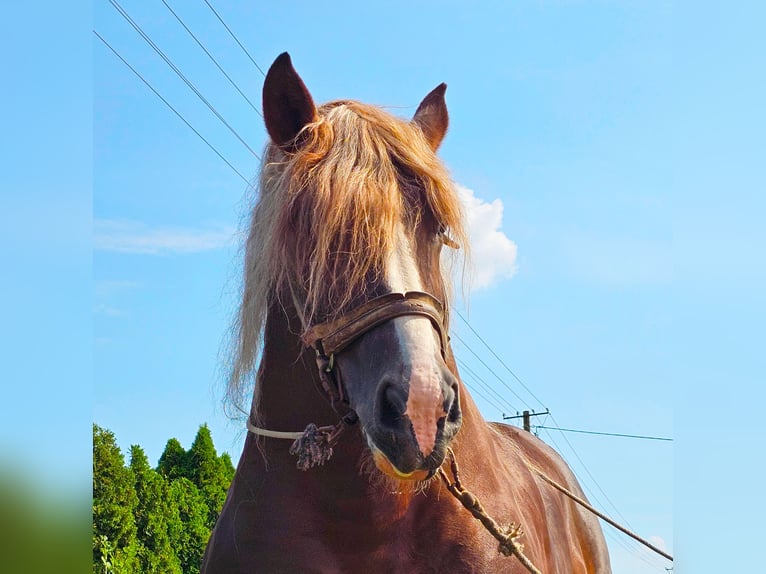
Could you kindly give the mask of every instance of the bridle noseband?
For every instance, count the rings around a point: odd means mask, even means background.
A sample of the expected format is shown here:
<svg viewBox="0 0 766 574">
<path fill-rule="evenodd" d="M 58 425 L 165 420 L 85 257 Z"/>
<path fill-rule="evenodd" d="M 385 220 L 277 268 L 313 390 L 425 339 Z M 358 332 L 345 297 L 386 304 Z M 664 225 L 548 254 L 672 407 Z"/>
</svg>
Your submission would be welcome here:
<svg viewBox="0 0 766 574">
<path fill-rule="evenodd" d="M 335 356 L 372 329 L 396 317 L 415 315 L 428 317 L 439 335 L 442 357 L 446 359 L 449 340 L 445 323 L 444 307 L 438 299 L 429 293 L 417 291 L 409 291 L 404 293 L 396 292 L 383 295 L 370 300 L 349 312 L 333 320 L 314 325 L 306 329 L 301 339 L 304 345 L 315 350 L 322 385 L 334 408 L 337 401 L 347 402 L 339 372 L 335 365 Z"/>
</svg>

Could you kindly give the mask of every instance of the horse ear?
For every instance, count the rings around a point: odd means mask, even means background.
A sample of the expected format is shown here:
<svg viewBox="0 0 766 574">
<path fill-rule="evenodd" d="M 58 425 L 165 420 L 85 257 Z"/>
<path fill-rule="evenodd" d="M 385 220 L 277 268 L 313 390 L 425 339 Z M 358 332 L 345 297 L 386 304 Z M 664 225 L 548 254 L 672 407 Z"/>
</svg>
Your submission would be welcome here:
<svg viewBox="0 0 766 574">
<path fill-rule="evenodd" d="M 435 151 L 437 150 L 447 132 L 449 120 L 446 104 L 444 97 L 447 86 L 445 83 L 441 83 L 424 98 L 416 111 L 412 121 L 420 127 L 431 147 Z"/>
<path fill-rule="evenodd" d="M 263 111 L 266 128 L 270 137 L 275 144 L 284 149 L 290 148 L 295 145 L 295 138 L 306 125 L 316 120 L 317 112 L 312 98 L 307 88 L 293 67 L 289 54 L 285 52 L 278 56 L 270 68 L 265 79 L 263 89 Z"/>
</svg>

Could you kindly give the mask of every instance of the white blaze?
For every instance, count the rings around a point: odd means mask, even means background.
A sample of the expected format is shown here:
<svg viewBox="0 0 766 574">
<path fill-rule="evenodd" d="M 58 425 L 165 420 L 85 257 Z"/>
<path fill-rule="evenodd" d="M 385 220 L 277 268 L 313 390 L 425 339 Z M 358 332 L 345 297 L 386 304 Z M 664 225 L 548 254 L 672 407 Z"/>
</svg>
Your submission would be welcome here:
<svg viewBox="0 0 766 574">
<path fill-rule="evenodd" d="M 411 315 L 394 318 L 396 329 L 402 344 L 407 350 L 411 363 L 408 398 L 405 412 L 411 420 L 416 439 L 423 455 L 428 457 L 435 445 L 438 419 L 444 416 L 443 405 L 443 397 L 439 381 L 438 357 L 440 356 L 440 343 L 429 318 Z M 400 226 L 396 250 L 391 255 L 388 262 L 388 282 L 393 292 L 423 291 L 422 280 L 404 231 Z"/>
</svg>

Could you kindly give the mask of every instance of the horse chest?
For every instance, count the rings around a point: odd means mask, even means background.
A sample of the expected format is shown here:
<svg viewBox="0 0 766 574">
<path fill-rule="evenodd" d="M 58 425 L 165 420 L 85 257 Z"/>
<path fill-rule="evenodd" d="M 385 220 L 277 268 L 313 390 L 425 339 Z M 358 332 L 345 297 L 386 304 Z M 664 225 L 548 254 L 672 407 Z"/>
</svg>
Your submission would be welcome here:
<svg viewBox="0 0 766 574">
<path fill-rule="evenodd" d="M 375 504 L 370 504 L 370 497 L 356 499 L 354 489 L 366 490 L 369 486 L 353 486 L 330 497 L 321 487 L 301 485 L 262 478 L 234 484 L 211 541 L 202 573 L 237 572 L 375 573 L 402 572 L 415 573 L 509 571 L 507 562 L 502 569 L 491 568 L 497 552 L 491 543 L 478 545 L 472 527 L 467 529 L 456 526 L 433 493 L 415 495 L 404 508 L 396 506 L 397 500 L 382 493 Z"/>
</svg>

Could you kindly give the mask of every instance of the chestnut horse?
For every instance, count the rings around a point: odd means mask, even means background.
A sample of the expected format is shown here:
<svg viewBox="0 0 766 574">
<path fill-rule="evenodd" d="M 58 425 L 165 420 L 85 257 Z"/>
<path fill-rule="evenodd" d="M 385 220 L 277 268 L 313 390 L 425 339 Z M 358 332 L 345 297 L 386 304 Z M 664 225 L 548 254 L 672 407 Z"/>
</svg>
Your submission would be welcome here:
<svg viewBox="0 0 766 574">
<path fill-rule="evenodd" d="M 522 525 L 524 554 L 542 573 L 610 573 L 609 559 L 599 521 L 540 479 L 535 468 L 584 498 L 573 474 L 558 454 L 531 434 L 507 425 L 486 422 L 460 379 L 447 335 L 449 288 L 441 251 L 466 245 L 459 201 L 446 169 L 435 154 L 448 128 L 444 83 L 425 97 L 411 121 L 399 120 L 380 109 L 354 101 L 334 101 L 317 107 L 286 53 L 278 57 L 267 74 L 263 89 L 263 114 L 269 136 L 246 247 L 243 298 L 234 333 L 230 399 L 246 398 L 248 380 L 256 378 L 244 449 L 226 501 L 206 549 L 202 573 L 231 573 L 526 572 L 519 560 L 499 554 L 497 541 L 462 507 L 436 475 L 451 448 L 460 467 L 462 485 L 474 493 L 495 521 Z"/>
</svg>

